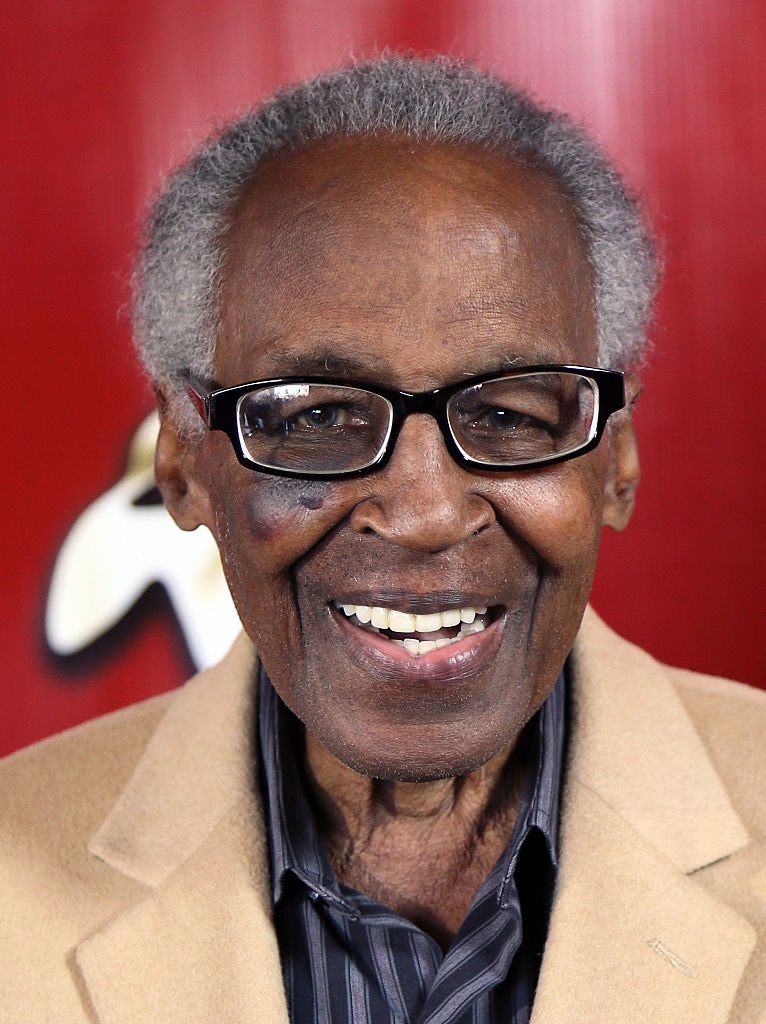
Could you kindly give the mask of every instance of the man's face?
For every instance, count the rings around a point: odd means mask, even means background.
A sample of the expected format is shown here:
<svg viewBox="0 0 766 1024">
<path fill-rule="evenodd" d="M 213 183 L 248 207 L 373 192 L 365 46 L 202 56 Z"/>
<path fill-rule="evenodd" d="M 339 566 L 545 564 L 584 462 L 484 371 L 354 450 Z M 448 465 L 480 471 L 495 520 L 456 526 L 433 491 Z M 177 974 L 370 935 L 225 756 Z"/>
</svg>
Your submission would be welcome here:
<svg viewBox="0 0 766 1024">
<path fill-rule="evenodd" d="M 420 414 L 407 418 L 389 464 L 366 477 L 336 481 L 293 480 L 242 468 L 224 434 L 209 432 L 192 453 L 193 474 L 206 505 L 198 517 L 213 529 L 236 606 L 277 691 L 316 739 L 348 766 L 372 776 L 418 780 L 457 775 L 477 767 L 512 743 L 547 695 L 577 633 L 595 570 L 611 444 L 609 436 L 590 454 L 548 468 L 506 473 L 468 471 L 451 461 L 435 420 Z M 485 152 L 391 140 L 331 140 L 267 163 L 232 216 L 222 297 L 222 325 L 215 366 L 218 387 L 277 376 L 322 375 L 418 392 L 511 366 L 544 363 L 597 364 L 591 275 L 569 204 L 542 175 Z M 424 614 L 458 608 L 487 607 L 488 627 L 420 658 L 347 620 L 337 604 L 361 605 Z"/>
</svg>

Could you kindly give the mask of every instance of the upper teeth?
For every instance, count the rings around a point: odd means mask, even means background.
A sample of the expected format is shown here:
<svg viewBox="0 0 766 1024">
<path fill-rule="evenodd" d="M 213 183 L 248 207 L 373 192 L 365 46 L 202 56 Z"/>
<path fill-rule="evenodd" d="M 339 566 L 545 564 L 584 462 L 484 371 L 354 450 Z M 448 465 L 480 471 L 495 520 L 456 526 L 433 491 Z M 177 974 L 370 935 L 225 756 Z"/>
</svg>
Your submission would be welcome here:
<svg viewBox="0 0 766 1024">
<path fill-rule="evenodd" d="M 346 616 L 351 617 L 355 615 L 361 623 L 370 623 L 379 629 L 387 629 L 393 632 L 411 636 L 417 633 L 432 633 L 444 627 L 453 627 L 462 623 L 473 624 L 477 616 L 485 615 L 488 607 L 467 607 L 424 614 L 412 614 L 377 606 L 343 604 L 339 606 Z M 476 624 L 483 629 L 483 624 Z"/>
</svg>

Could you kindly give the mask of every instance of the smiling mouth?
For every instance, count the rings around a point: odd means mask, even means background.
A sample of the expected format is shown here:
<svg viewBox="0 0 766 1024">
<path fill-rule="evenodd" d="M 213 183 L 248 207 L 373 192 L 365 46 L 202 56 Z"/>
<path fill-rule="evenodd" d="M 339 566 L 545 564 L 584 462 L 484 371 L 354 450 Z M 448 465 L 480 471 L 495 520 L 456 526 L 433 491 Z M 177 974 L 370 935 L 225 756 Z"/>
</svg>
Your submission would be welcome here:
<svg viewBox="0 0 766 1024">
<path fill-rule="evenodd" d="M 501 607 L 474 606 L 437 610 L 424 614 L 415 614 L 380 606 L 347 604 L 333 601 L 333 606 L 352 625 L 379 638 L 403 649 L 412 657 L 419 657 L 457 644 L 482 632 L 498 618 L 502 611 Z"/>
</svg>

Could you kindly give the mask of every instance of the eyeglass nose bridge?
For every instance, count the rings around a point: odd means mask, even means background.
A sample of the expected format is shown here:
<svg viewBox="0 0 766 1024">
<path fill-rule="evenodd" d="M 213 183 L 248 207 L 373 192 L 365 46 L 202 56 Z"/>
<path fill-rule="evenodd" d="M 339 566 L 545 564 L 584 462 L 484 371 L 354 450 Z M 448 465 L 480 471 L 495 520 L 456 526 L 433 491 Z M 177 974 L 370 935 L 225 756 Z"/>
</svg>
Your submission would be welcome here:
<svg viewBox="0 0 766 1024">
<path fill-rule="evenodd" d="M 424 414 L 433 418 L 436 422 L 446 448 L 453 461 L 463 466 L 464 460 L 452 432 L 447 415 L 447 404 L 453 390 L 435 389 L 430 391 L 418 392 L 400 392 L 394 396 L 393 407 L 393 423 L 385 449 L 376 465 L 381 468 L 389 461 L 398 443 L 399 435 L 407 419 L 413 415 Z"/>
<path fill-rule="evenodd" d="M 429 415 L 441 423 L 446 405 L 447 396 L 442 388 L 431 391 L 412 393 L 414 392 L 400 392 L 398 396 L 399 400 L 398 418 L 403 422 L 409 415 L 424 414 Z"/>
</svg>

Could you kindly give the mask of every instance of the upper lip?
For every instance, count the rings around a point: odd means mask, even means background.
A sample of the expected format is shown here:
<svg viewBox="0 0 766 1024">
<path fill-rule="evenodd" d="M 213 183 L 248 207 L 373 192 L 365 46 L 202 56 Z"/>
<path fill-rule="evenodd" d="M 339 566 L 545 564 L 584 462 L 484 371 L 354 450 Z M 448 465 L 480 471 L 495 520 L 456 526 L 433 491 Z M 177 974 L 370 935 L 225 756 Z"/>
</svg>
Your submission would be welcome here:
<svg viewBox="0 0 766 1024">
<path fill-rule="evenodd" d="M 438 611 L 471 607 L 489 607 L 498 605 L 497 596 L 477 591 L 430 591 L 426 593 L 405 592 L 400 590 L 370 590 L 366 591 L 344 591 L 331 599 L 339 604 L 383 607 L 413 614 L 426 614 Z"/>
</svg>

